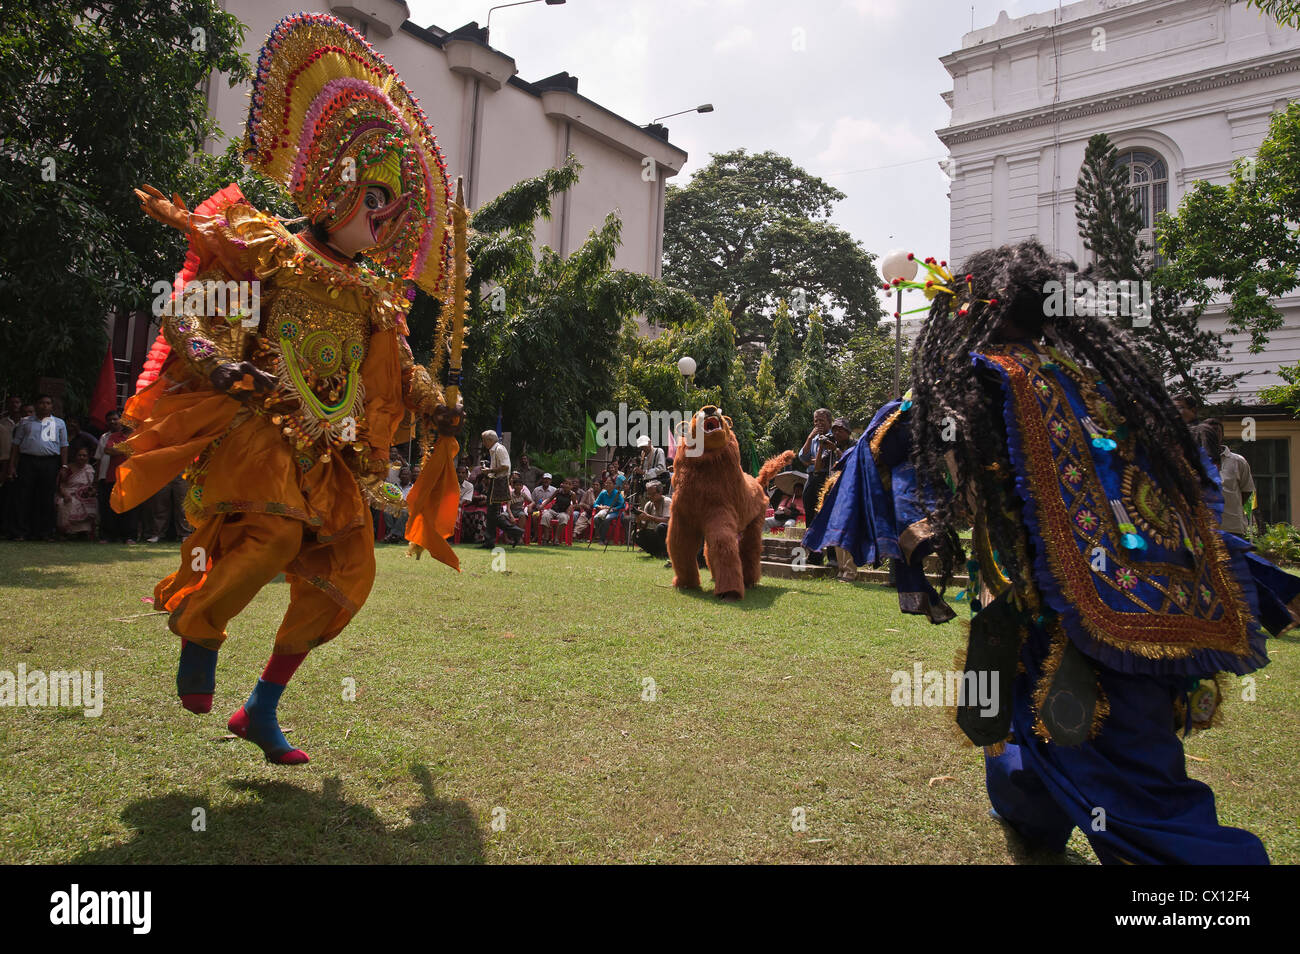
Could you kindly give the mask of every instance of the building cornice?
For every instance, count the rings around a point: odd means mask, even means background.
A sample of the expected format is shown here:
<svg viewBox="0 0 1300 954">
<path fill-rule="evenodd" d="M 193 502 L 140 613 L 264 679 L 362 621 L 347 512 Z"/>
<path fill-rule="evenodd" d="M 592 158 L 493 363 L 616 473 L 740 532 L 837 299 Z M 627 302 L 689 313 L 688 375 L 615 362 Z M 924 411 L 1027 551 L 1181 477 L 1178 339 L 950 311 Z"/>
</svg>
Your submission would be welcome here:
<svg viewBox="0 0 1300 954">
<path fill-rule="evenodd" d="M 1145 21 L 1164 18 L 1172 11 L 1180 13 L 1182 22 L 1219 11 L 1211 5 L 1204 5 L 1198 10 L 1188 10 L 1188 0 L 1131 0 L 1131 2 L 1113 6 L 1105 6 L 1092 12 L 1057 20 L 1053 11 L 1002 20 L 988 27 L 965 34 L 962 48 L 940 57 L 940 63 L 951 71 L 959 63 L 963 65 L 1020 47 L 1032 47 L 1055 36 L 1060 41 L 1067 41 L 1077 34 L 1090 34 L 1093 28 L 1104 24 L 1112 26 L 1121 21 L 1140 18 Z M 1010 27 L 1018 21 L 1041 20 L 1036 25 L 999 35 L 995 31 L 1001 26 Z M 969 37 L 982 36 L 978 41 L 965 45 Z"/>
<path fill-rule="evenodd" d="M 540 92 L 544 112 L 548 117 L 570 123 L 587 134 L 626 154 L 642 159 L 649 158 L 672 175 L 680 171 L 687 158 L 687 153 L 642 128 L 628 129 L 628 121 L 568 88 L 552 87 Z"/>
<path fill-rule="evenodd" d="M 1036 108 L 993 118 L 935 130 L 937 137 L 948 147 L 996 136 L 1116 110 L 1227 87 L 1300 70 L 1300 51 L 1288 51 L 1285 55 L 1263 57 L 1168 80 L 1154 82 L 1096 96 L 1081 97 L 1052 106 Z"/>
</svg>

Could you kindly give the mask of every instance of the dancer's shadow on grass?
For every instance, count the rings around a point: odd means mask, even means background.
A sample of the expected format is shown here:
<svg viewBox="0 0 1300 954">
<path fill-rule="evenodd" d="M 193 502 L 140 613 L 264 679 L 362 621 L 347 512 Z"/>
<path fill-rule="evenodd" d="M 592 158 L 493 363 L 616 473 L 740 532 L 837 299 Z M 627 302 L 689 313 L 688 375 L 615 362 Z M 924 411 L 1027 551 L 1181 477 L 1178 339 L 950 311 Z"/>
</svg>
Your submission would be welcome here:
<svg viewBox="0 0 1300 954">
<path fill-rule="evenodd" d="M 1051 865 L 1095 865 L 1096 861 L 1067 846 L 1065 850 L 1060 852 L 1033 846 L 1028 843 L 1004 822 L 999 821 L 1006 844 L 1007 850 L 1013 864 L 1030 866 Z"/>
<path fill-rule="evenodd" d="M 212 806 L 206 798 L 181 792 L 133 802 L 124 809 L 121 820 L 134 832 L 130 841 L 107 848 L 88 851 L 70 860 L 72 864 L 448 864 L 483 863 L 484 835 L 470 807 L 463 801 L 437 798 L 429 770 L 417 764 L 411 768 L 425 799 L 409 811 L 410 823 L 388 826 L 369 806 L 344 799 L 339 778 L 326 778 L 319 792 L 308 781 L 234 781 L 227 783 L 232 789 L 254 795 L 254 801 L 231 806 Z M 203 830 L 196 831 L 197 809 L 202 809 Z"/>
</svg>

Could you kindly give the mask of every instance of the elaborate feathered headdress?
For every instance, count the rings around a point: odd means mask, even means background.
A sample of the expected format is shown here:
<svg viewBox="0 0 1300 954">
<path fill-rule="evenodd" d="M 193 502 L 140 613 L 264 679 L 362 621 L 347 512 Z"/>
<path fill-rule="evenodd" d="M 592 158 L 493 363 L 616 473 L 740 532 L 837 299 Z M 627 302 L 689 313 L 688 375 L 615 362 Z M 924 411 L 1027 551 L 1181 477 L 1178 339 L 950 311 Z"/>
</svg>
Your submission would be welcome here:
<svg viewBox="0 0 1300 954">
<path fill-rule="evenodd" d="M 391 66 L 357 32 L 333 16 L 299 12 L 282 19 L 271 32 L 259 55 L 244 140 L 244 158 L 254 169 L 287 187 L 300 211 L 313 222 L 328 225 L 352 216 L 369 184 L 384 185 L 395 201 L 393 214 L 401 217 L 378 248 L 366 253 L 374 262 L 416 283 L 435 298 L 443 299 L 451 271 L 450 193 L 445 164 L 424 112 Z"/>
</svg>

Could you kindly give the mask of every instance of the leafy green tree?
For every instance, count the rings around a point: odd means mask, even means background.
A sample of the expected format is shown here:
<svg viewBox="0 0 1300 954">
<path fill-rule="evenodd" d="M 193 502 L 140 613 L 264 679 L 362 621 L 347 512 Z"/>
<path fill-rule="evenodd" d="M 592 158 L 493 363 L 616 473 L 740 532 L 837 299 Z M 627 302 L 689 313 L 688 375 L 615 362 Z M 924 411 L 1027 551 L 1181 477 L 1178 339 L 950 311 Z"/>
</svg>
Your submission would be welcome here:
<svg viewBox="0 0 1300 954">
<path fill-rule="evenodd" d="M 755 422 L 766 422 L 775 412 L 779 395 L 772 357 L 770 353 L 765 352 L 762 356 L 751 394 L 747 395 L 747 401 L 753 413 Z"/>
<path fill-rule="evenodd" d="M 5 6 L 0 21 L 0 228 L 0 387 L 29 393 L 40 376 L 66 378 L 72 413 L 83 412 L 107 349 L 106 318 L 112 310 L 148 308 L 154 281 L 173 277 L 184 248 L 182 236 L 142 215 L 132 189 L 144 182 L 177 189 L 198 178 L 190 163 L 202 143 L 218 131 L 209 116 L 203 84 L 223 73 L 232 86 L 250 77 L 249 65 L 240 51 L 245 27 L 214 0 L 37 0 Z"/>
<path fill-rule="evenodd" d="M 1161 277 L 1190 301 L 1202 306 L 1226 295 L 1228 329 L 1249 335 L 1251 353 L 1263 352 L 1270 333 L 1282 328 L 1283 318 L 1271 301 L 1294 291 L 1300 284 L 1300 237 L 1293 224 L 1300 220 L 1300 103 L 1293 103 L 1272 117 L 1269 131 L 1254 160 L 1238 160 L 1227 186 L 1198 181 L 1184 197 L 1176 215 L 1163 216 L 1157 230 L 1160 246 L 1169 262 Z"/>
<path fill-rule="evenodd" d="M 1272 17 L 1282 25 L 1300 29 L 1300 3 L 1295 0 L 1247 0 L 1248 4 L 1256 8 L 1263 13 Z M 1239 2 L 1239 0 L 1232 0 L 1232 2 Z"/>
<path fill-rule="evenodd" d="M 730 306 L 739 344 L 747 349 L 768 344 L 773 334 L 773 315 L 782 299 L 805 301 L 791 312 L 796 332 L 806 332 L 809 309 L 818 308 L 826 318 L 826 338 L 833 344 L 845 343 L 861 326 L 873 326 L 880 317 L 874 259 L 854 238 L 828 220 L 835 202 L 845 198 L 842 192 L 772 151 L 752 154 L 740 149 L 714 155 L 685 187 L 668 186 L 665 209 L 664 280 L 689 291 L 702 303 L 721 293 Z"/>
<path fill-rule="evenodd" d="M 789 303 L 783 299 L 778 301 L 772 324 L 772 330 L 768 350 L 771 357 L 772 371 L 777 389 L 783 391 L 789 385 L 791 370 L 799 355 L 799 346 L 791 319 Z"/>
<path fill-rule="evenodd" d="M 1261 389 L 1259 396 L 1262 402 L 1283 407 L 1290 411 L 1295 417 L 1300 417 L 1300 364 L 1278 367 L 1277 373 L 1286 383 Z"/>
<path fill-rule="evenodd" d="M 579 447 L 587 413 L 612 405 L 627 375 L 620 371 L 626 322 L 636 313 L 666 325 L 693 314 L 698 307 L 690 296 L 646 275 L 611 268 L 620 240 L 621 222 L 612 212 L 578 249 L 566 257 L 545 246 L 534 251 L 535 222 L 549 217 L 552 198 L 576 183 L 580 168 L 571 158 L 564 165 L 518 184 L 480 208 L 471 219 L 474 236 L 468 244 L 473 273 L 468 287 L 467 352 L 464 389 L 471 434 L 496 424 L 498 413 L 519 447 L 526 444 L 548 449 Z"/>
<path fill-rule="evenodd" d="M 1076 215 L 1080 235 L 1086 248 L 1093 252 L 1096 261 L 1085 271 L 1084 278 L 1120 282 L 1147 282 L 1150 289 L 1150 310 L 1142 325 L 1135 324 L 1135 314 L 1119 315 L 1115 320 L 1122 327 L 1131 330 L 1140 353 L 1155 373 L 1204 399 L 1207 394 L 1231 390 L 1241 375 L 1224 372 L 1223 365 L 1230 361 L 1229 351 L 1221 336 L 1202 328 L 1199 321 L 1205 303 L 1186 302 L 1164 267 L 1158 267 L 1150 254 L 1151 248 L 1139 240 L 1142 218 L 1130 187 L 1127 170 L 1118 161 L 1117 153 L 1106 134 L 1100 132 L 1089 139 L 1076 190 Z"/>
<path fill-rule="evenodd" d="M 766 432 L 760 444 L 760 455 L 766 457 L 786 449 L 799 449 L 812 425 L 813 412 L 829 403 L 833 371 L 830 364 L 820 313 L 814 312 L 811 316 L 802 354 L 792 370 L 792 379 L 768 424 Z"/>
<path fill-rule="evenodd" d="M 869 423 L 876 410 L 894 397 L 894 342 L 888 337 L 875 333 L 858 334 L 842 349 L 833 356 L 829 400 L 827 404 L 836 415 L 846 417 L 854 427 L 863 428 Z M 909 361 L 910 354 L 904 341 L 900 377 L 905 391 L 910 377 Z"/>
</svg>

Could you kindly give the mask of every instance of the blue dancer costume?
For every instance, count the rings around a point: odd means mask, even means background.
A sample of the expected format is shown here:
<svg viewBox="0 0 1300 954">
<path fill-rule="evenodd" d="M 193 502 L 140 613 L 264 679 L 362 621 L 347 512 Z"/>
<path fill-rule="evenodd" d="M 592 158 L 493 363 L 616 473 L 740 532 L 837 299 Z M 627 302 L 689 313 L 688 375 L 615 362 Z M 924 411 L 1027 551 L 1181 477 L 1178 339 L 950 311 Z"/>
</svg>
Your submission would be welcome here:
<svg viewBox="0 0 1300 954">
<path fill-rule="evenodd" d="M 1058 318 L 1044 303 L 1045 288 L 1063 268 L 1032 241 L 971 257 L 964 285 L 931 259 L 926 294 L 936 299 L 914 356 L 914 427 L 938 430 L 945 421 L 961 434 L 913 450 L 918 475 L 934 487 L 952 475 L 963 494 L 929 516 L 940 534 L 965 510 L 973 522 L 971 573 L 974 612 L 964 669 L 968 680 L 997 674 L 997 711 L 959 703 L 957 721 L 972 741 L 986 747 L 986 784 L 995 813 L 1029 842 L 1060 852 L 1077 825 L 1104 863 L 1268 863 L 1267 854 L 1255 834 L 1218 824 L 1213 791 L 1187 776 L 1180 736 L 1213 724 L 1224 673 L 1245 675 L 1267 664 L 1264 627 L 1275 633 L 1292 624 L 1300 582 L 1251 553 L 1247 541 L 1217 529 L 1223 501 L 1209 480 L 1218 474 L 1192 445 L 1161 383 L 1133 358 L 1120 330 L 1098 318 Z M 1111 369 L 1105 380 L 1082 356 Z"/>
<path fill-rule="evenodd" d="M 859 440 L 842 455 L 836 466 L 815 520 L 804 535 L 803 545 L 814 552 L 830 545 L 847 549 L 857 566 L 879 566 L 883 559 L 891 559 L 901 612 L 925 616 L 933 623 L 944 623 L 956 616 L 925 576 L 924 559 L 934 553 L 935 543 L 918 491 L 915 469 L 911 461 L 910 398 L 892 400 L 879 409 Z"/>
</svg>

